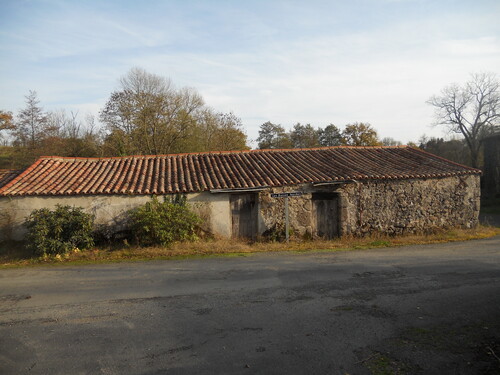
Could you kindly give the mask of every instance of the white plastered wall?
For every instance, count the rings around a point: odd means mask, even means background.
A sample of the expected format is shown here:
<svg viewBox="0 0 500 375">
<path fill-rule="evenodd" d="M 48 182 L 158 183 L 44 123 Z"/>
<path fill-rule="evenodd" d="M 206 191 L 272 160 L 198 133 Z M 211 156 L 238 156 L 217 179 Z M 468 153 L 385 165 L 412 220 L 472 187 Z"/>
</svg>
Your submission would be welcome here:
<svg viewBox="0 0 500 375">
<path fill-rule="evenodd" d="M 142 205 L 151 199 L 151 195 L 90 195 L 88 196 L 42 196 L 0 197 L 0 240 L 10 236 L 16 240 L 22 239 L 25 234 L 24 221 L 33 210 L 43 208 L 54 209 L 57 204 L 83 208 L 86 212 L 95 215 L 95 224 L 118 224 L 127 211 L 138 206 Z M 231 222 L 229 194 L 212 194 L 208 192 L 199 193 L 187 194 L 187 200 L 194 211 L 198 212 L 204 222 L 202 226 L 219 237 L 231 237 Z"/>
</svg>

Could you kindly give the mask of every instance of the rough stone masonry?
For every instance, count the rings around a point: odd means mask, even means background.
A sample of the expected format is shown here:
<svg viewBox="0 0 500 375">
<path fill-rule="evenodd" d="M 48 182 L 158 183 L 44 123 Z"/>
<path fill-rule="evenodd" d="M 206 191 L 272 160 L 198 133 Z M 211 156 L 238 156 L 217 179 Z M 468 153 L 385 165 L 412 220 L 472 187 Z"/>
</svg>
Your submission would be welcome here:
<svg viewBox="0 0 500 375">
<path fill-rule="evenodd" d="M 289 199 L 290 224 L 294 234 L 301 236 L 315 235 L 315 226 L 311 196 L 314 191 L 330 191 L 338 194 L 338 222 L 340 235 L 351 235 L 360 236 L 375 232 L 389 234 L 426 233 L 434 230 L 454 227 L 471 228 L 477 226 L 480 206 L 480 177 L 476 174 L 441 178 L 356 181 L 342 184 L 319 187 L 308 185 L 299 185 L 272 189 L 272 193 L 296 191 L 302 191 L 304 195 Z M 270 198 L 269 191 L 259 193 L 261 228 L 283 227 L 284 200 Z"/>
</svg>

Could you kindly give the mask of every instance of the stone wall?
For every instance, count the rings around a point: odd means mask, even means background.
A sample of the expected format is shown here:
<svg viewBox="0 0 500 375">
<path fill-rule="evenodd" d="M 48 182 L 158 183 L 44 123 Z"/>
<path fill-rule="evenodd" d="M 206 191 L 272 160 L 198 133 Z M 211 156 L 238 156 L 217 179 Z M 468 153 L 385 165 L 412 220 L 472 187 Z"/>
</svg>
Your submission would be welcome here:
<svg viewBox="0 0 500 375">
<path fill-rule="evenodd" d="M 480 204 L 480 183 L 478 175 L 466 175 L 468 176 L 428 179 L 363 181 L 313 187 L 309 184 L 277 188 L 260 193 L 259 220 L 259 234 L 276 227 L 284 229 L 284 198 L 271 198 L 270 193 L 300 191 L 305 194 L 300 197 L 289 197 L 289 218 L 293 234 L 297 236 L 315 237 L 314 222 L 311 197 L 313 192 L 336 192 L 339 196 L 338 211 L 341 235 L 350 235 L 360 236 L 373 232 L 392 234 L 417 233 L 429 232 L 435 229 L 456 227 L 471 228 L 477 226 Z"/>
<path fill-rule="evenodd" d="M 303 192 L 302 196 L 289 198 L 289 215 L 290 227 L 293 233 L 298 236 L 307 236 L 313 233 L 312 222 L 312 203 L 311 199 L 312 193 L 310 185 L 306 184 L 298 186 L 277 187 L 259 193 L 259 234 L 262 235 L 267 231 L 280 230 L 284 230 L 285 226 L 285 198 L 272 198 L 270 193 L 294 192 L 298 191 Z"/>
<path fill-rule="evenodd" d="M 381 232 L 389 234 L 396 234 L 426 232 L 439 228 L 461 227 L 470 228 L 477 226 L 480 203 L 480 180 L 478 175 L 467 175 L 467 176 L 432 179 L 422 179 L 366 182 L 346 185 L 342 188 L 341 195 L 342 204 L 347 212 L 347 217 L 342 223 L 342 232 L 346 234 L 363 235 L 370 232 Z"/>
</svg>

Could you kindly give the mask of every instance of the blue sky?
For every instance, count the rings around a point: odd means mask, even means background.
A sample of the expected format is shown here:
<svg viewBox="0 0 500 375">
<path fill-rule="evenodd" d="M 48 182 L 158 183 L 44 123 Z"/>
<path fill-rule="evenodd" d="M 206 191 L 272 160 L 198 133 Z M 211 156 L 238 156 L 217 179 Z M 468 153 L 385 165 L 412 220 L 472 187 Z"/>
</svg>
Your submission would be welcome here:
<svg viewBox="0 0 500 375">
<path fill-rule="evenodd" d="M 350 122 L 370 122 L 383 138 L 389 136 L 404 142 L 415 141 L 423 134 L 438 136 L 447 135 L 441 128 L 432 127 L 433 109 L 424 102 L 448 84 L 467 81 L 471 73 L 486 72 L 500 73 L 500 2 L 496 0 L 444 1 L 435 0 L 265 1 L 188 1 L 130 1 L 0 0 L 0 109 L 16 112 L 24 106 L 24 95 L 35 89 L 45 110 L 63 109 L 97 114 L 113 90 L 118 89 L 118 79 L 134 66 L 171 79 L 176 86 L 195 87 L 208 105 L 220 111 L 232 111 L 241 118 L 250 139 L 257 138 L 260 124 L 269 121 L 291 128 L 296 121 L 322 127 L 332 123 L 341 127 Z"/>
</svg>

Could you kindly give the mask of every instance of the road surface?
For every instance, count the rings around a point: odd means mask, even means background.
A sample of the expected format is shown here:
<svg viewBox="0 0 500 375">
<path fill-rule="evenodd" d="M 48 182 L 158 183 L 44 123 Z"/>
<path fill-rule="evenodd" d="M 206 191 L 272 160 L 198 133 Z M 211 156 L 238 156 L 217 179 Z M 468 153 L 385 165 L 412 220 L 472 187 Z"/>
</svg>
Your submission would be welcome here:
<svg viewBox="0 0 500 375">
<path fill-rule="evenodd" d="M 105 265 L 45 267 L 0 270 L 0 374 L 363 374 L 500 374 L 500 236 L 490 239 L 456 243 L 332 253 L 285 253 L 189 260 L 125 263 Z"/>
</svg>

